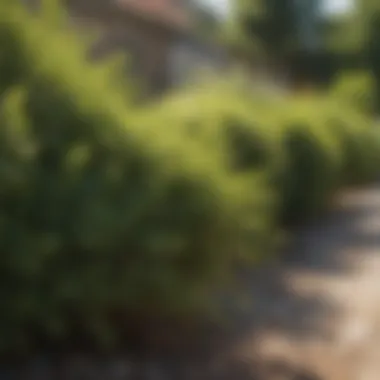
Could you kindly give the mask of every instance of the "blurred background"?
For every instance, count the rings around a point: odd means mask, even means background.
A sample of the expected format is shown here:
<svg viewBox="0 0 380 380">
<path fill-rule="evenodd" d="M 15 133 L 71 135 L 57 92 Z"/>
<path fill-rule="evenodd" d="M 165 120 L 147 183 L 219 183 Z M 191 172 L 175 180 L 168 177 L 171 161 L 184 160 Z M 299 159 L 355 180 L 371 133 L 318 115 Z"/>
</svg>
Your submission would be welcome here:
<svg viewBox="0 0 380 380">
<path fill-rule="evenodd" d="M 347 357 L 332 360 L 333 344 L 326 340 L 320 354 L 304 358 L 305 350 L 293 336 L 317 333 L 314 343 L 324 336 L 314 322 L 328 309 L 321 295 L 343 286 L 339 276 L 347 260 L 339 255 L 352 249 L 380 253 L 379 230 L 371 237 L 358 227 L 360 218 L 380 218 L 377 183 L 380 173 L 380 2 L 367 0 L 2 0 L 0 4 L 0 300 L 0 379 L 232 379 L 290 379 L 359 380 Z M 260 343 L 261 332 L 282 330 L 291 348 L 299 350 L 297 369 L 292 369 L 287 356 L 293 349 L 282 349 L 281 357 L 289 363 L 264 366 L 265 358 L 252 350 L 248 359 L 235 361 L 232 348 L 246 340 Z M 376 291 L 351 296 L 354 306 L 366 298 L 369 305 L 377 305 L 379 296 Z M 372 279 L 368 288 L 380 290 L 370 264 L 358 277 Z M 353 206 L 344 200 L 347 193 L 356 194 L 360 202 Z M 348 369 L 348 374 L 319 373 L 330 368 Z M 307 283 L 317 295 L 301 296 Z M 353 276 L 348 275 L 350 290 L 357 286 Z M 294 288 L 289 280 L 306 277 Z M 323 327 L 334 318 L 324 314 Z M 338 280 L 330 285 L 329 274 Z"/>
</svg>

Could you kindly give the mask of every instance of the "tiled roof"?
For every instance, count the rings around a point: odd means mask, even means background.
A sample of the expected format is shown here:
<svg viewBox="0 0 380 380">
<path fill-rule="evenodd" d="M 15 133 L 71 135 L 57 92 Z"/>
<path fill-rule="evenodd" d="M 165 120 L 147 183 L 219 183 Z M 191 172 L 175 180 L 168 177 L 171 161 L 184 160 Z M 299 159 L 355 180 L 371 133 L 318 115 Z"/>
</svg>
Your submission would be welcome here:
<svg viewBox="0 0 380 380">
<path fill-rule="evenodd" d="M 114 0 L 120 8 L 139 15 L 152 21 L 159 22 L 168 26 L 183 29 L 188 29 L 191 25 L 191 18 L 185 6 L 178 0 Z"/>
</svg>

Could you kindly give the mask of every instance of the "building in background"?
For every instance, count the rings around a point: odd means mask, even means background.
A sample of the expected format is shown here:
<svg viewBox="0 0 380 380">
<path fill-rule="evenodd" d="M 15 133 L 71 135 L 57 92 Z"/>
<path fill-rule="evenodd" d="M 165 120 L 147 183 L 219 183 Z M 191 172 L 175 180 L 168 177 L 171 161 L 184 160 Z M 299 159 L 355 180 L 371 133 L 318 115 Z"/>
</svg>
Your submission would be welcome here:
<svg viewBox="0 0 380 380">
<path fill-rule="evenodd" d="M 140 83 L 143 97 L 149 97 L 156 96 L 189 83 L 208 73 L 216 74 L 237 65 L 245 71 L 253 85 L 266 83 L 271 90 L 282 92 L 288 88 L 287 79 L 280 73 L 274 73 L 263 67 L 257 67 L 231 51 L 225 46 L 218 43 L 216 39 L 206 37 L 206 33 L 199 33 L 196 3 L 189 3 L 189 0 L 61 0 L 68 12 L 70 25 L 80 32 L 95 31 L 97 36 L 90 52 L 91 59 L 100 60 L 118 52 L 125 52 L 127 56 L 125 67 L 126 75 L 133 75 Z M 32 6 L 36 6 L 40 0 L 22 0 Z"/>
<path fill-rule="evenodd" d="M 71 25 L 79 30 L 97 32 L 98 37 L 90 53 L 91 58 L 95 60 L 103 59 L 115 52 L 125 51 L 129 56 L 126 62 L 126 70 L 139 80 L 147 96 L 159 94 L 171 88 L 183 85 L 203 71 L 210 69 L 214 71 L 219 68 L 224 67 L 227 61 L 227 55 L 223 48 L 205 41 L 197 35 L 195 25 L 193 8 L 185 0 L 62 0 L 63 4 L 67 8 Z M 35 7 L 39 0 L 22 0 Z"/>
</svg>

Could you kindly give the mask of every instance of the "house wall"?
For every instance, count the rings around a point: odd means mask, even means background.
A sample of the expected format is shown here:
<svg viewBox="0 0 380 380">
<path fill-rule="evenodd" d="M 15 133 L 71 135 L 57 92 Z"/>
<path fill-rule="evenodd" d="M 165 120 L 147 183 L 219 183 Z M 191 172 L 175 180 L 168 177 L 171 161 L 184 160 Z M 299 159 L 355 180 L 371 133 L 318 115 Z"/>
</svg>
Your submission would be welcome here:
<svg viewBox="0 0 380 380">
<path fill-rule="evenodd" d="M 186 84 L 194 80 L 196 80 L 199 75 L 206 74 L 208 71 L 215 72 L 224 68 L 228 65 L 228 59 L 226 53 L 221 48 L 204 43 L 194 38 L 182 36 L 175 39 L 170 49 L 168 59 L 168 66 L 170 74 L 170 85 L 177 87 Z"/>
<path fill-rule="evenodd" d="M 148 92 L 153 92 L 160 91 L 166 86 L 167 78 L 167 58 L 171 43 L 172 36 L 171 32 L 153 23 L 144 20 L 122 11 L 111 6 L 103 0 L 74 0 L 69 5 L 71 18 L 78 27 L 89 28 L 89 23 L 91 28 L 99 31 L 99 37 L 92 50 L 92 57 L 95 59 L 100 59 L 105 57 L 113 52 L 120 51 L 124 51 L 129 54 L 132 62 L 132 73 L 142 80 L 147 87 Z"/>
<path fill-rule="evenodd" d="M 91 31 L 96 33 L 95 43 L 90 49 L 90 59 L 98 60 L 106 57 L 114 52 L 126 52 L 129 58 L 126 65 L 126 71 L 132 70 L 132 74 L 140 80 L 148 93 L 161 92 L 168 84 L 167 60 L 172 40 L 172 34 L 170 30 L 121 10 L 114 1 L 106 0 L 62 0 L 68 9 L 69 23 L 80 31 L 87 33 Z M 39 0 L 22 0 L 34 8 Z M 127 63 L 133 64 L 131 68 Z"/>
<path fill-rule="evenodd" d="M 70 24 L 82 32 L 95 31 L 98 36 L 95 43 L 90 50 L 90 58 L 96 60 L 101 59 L 115 52 L 125 52 L 129 55 L 125 70 L 131 72 L 139 80 L 141 80 L 147 96 L 159 94 L 169 88 L 182 86 L 194 80 L 198 79 L 199 75 L 205 74 L 209 71 L 214 74 L 220 70 L 233 66 L 231 55 L 221 47 L 206 42 L 196 37 L 181 33 L 133 15 L 129 12 L 123 11 L 116 5 L 114 0 L 63 0 L 68 9 Z M 253 85 L 258 83 L 257 75 L 259 71 L 255 70 L 248 72 L 257 74 L 252 76 Z M 23 0 L 31 5 L 35 4 L 40 0 Z M 283 87 L 284 83 L 274 83 L 273 88 Z M 259 74 L 260 82 L 266 76 Z M 127 64 L 132 63 L 132 68 Z M 276 82 L 282 82 L 278 78 Z"/>
</svg>

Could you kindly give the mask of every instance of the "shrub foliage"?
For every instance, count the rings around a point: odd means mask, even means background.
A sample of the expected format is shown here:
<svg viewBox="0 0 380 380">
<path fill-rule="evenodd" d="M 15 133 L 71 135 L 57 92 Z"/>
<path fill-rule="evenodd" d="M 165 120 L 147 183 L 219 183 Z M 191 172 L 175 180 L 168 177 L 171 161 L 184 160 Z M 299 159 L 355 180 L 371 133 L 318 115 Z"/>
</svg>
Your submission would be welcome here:
<svg viewBox="0 0 380 380">
<path fill-rule="evenodd" d="M 250 179 L 233 175 L 216 154 L 203 149 L 199 144 L 183 141 L 173 129 L 155 130 L 156 125 L 138 119 L 123 95 L 109 85 L 107 73 L 99 66 L 90 66 L 85 60 L 85 49 L 74 37 L 47 22 L 43 17 L 31 16 L 20 6 L 11 2 L 2 4 L 0 9 L 1 65 L 1 141 L 0 190 L 1 194 L 0 225 L 2 236 L 0 265 L 3 314 L 3 344 L 22 342 L 26 328 L 31 326 L 52 334 L 65 333 L 72 318 L 92 329 L 106 331 L 108 313 L 135 310 L 176 312 L 194 308 L 200 302 L 205 291 L 218 278 L 228 272 L 237 256 L 252 258 L 255 246 L 263 242 L 266 208 L 270 201 L 258 176 Z M 258 187 L 257 206 L 251 199 L 246 185 L 248 181 Z"/>
<path fill-rule="evenodd" d="M 324 208 L 333 192 L 341 186 L 366 181 L 375 177 L 380 156 L 380 139 L 366 116 L 333 96 L 305 100 L 291 99 L 270 100 L 233 84 L 214 83 L 197 91 L 189 89 L 143 109 L 135 108 L 115 82 L 112 72 L 102 65 L 91 66 L 86 60 L 86 47 L 44 12 L 34 17 L 14 0 L 3 0 L 0 5 L 0 288 L 2 304 L 0 332 L 4 349 L 27 343 L 28 332 L 34 330 L 57 337 L 68 335 L 74 321 L 99 338 L 118 331 L 109 318 L 112 313 L 153 312 L 174 314 L 196 310 L 205 304 L 215 285 L 232 273 L 235 263 L 251 263 L 267 256 L 273 248 L 280 221 L 304 220 Z"/>
</svg>

